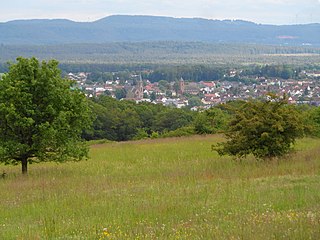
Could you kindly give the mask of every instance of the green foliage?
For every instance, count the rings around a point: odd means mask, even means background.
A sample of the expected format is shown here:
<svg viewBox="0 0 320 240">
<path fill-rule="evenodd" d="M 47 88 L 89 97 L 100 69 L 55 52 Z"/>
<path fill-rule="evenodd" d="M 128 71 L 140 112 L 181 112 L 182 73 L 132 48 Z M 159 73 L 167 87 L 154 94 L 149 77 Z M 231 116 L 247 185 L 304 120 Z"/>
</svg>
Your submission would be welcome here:
<svg viewBox="0 0 320 240">
<path fill-rule="evenodd" d="M 315 136 L 320 137 L 320 107 L 315 107 L 306 112 L 304 119 L 307 121 L 307 125 L 310 126 L 310 135 L 311 135 Z"/>
<path fill-rule="evenodd" d="M 192 112 L 186 110 L 174 108 L 166 108 L 165 110 L 157 114 L 156 118 L 154 122 L 153 130 L 162 133 L 166 131 L 172 131 L 177 129 L 188 125 L 192 122 L 193 118 Z"/>
<path fill-rule="evenodd" d="M 194 131 L 198 134 L 210 134 L 214 133 L 214 131 L 210 121 L 205 113 L 199 113 L 195 119 L 194 124 Z"/>
<path fill-rule="evenodd" d="M 188 108 L 192 109 L 190 108 L 197 106 L 201 106 L 202 104 L 201 100 L 200 98 L 196 96 L 192 96 L 192 97 L 188 99 Z"/>
<path fill-rule="evenodd" d="M 155 139 L 159 138 L 159 133 L 157 132 L 152 132 L 150 137 L 152 138 L 150 139 Z"/>
<path fill-rule="evenodd" d="M 171 135 L 208 134 L 225 132 L 232 116 L 236 114 L 238 110 L 243 108 L 245 101 L 233 101 L 213 107 L 203 112 L 194 112 L 187 109 L 180 109 L 162 106 L 162 105 L 147 103 L 146 102 L 137 104 L 133 101 L 122 100 L 120 101 L 108 96 L 100 96 L 90 101 L 90 106 L 92 110 L 94 119 L 93 130 L 84 132 L 83 137 L 88 140 L 99 139 L 108 139 L 114 141 L 123 141 L 146 138 L 151 138 L 153 132 L 157 132 L 158 136 L 165 137 Z M 314 107 L 309 107 L 305 109 L 296 107 L 296 109 L 299 113 L 303 123 L 305 132 L 314 135 L 317 130 L 315 122 L 316 118 Z M 193 131 L 186 134 L 179 134 L 190 126 L 193 126 Z"/>
<path fill-rule="evenodd" d="M 256 66 L 252 67 L 249 69 L 247 69 L 241 73 L 242 76 L 249 75 L 261 76 L 268 77 L 277 77 L 285 79 L 293 78 L 297 78 L 299 73 L 300 73 L 300 69 L 296 67 L 295 68 L 288 65 L 278 65 L 272 64 L 274 65 L 267 65 L 269 64 L 262 66 Z"/>
<path fill-rule="evenodd" d="M 119 100 L 125 98 L 127 93 L 125 89 L 123 88 L 119 89 L 116 89 L 115 94 L 116 98 Z"/>
<path fill-rule="evenodd" d="M 165 107 L 165 106 L 148 103 L 141 103 L 137 104 L 132 101 L 128 101 L 124 100 L 120 101 L 107 96 L 101 96 L 93 100 L 90 104 L 92 111 L 96 117 L 95 118 L 92 131 L 88 131 L 83 135 L 85 139 L 89 140 L 96 139 L 107 139 L 115 141 L 125 141 L 135 139 L 139 139 L 148 137 L 152 137 L 152 133 L 155 132 L 160 135 L 166 132 L 172 131 L 192 124 L 194 113 L 189 110 Z"/>
<path fill-rule="evenodd" d="M 94 82 L 98 82 L 103 83 L 108 80 L 113 80 L 114 76 L 111 74 L 113 73 L 107 72 L 108 73 L 95 71 L 91 73 L 90 73 L 87 78 L 87 81 Z"/>
<path fill-rule="evenodd" d="M 117 141 L 138 140 L 136 139 L 153 138 L 175 136 L 182 136 L 194 134 L 194 130 L 191 131 L 185 127 L 192 125 L 192 122 L 196 113 L 189 111 L 191 110 L 173 108 L 147 103 L 141 103 L 137 104 L 132 101 L 119 101 L 110 97 L 101 96 L 91 104 L 92 110 L 96 116 L 94 123 L 93 131 L 88 133 L 84 136 L 87 140 L 104 138 Z"/>
<path fill-rule="evenodd" d="M 28 59 L 22 58 L 18 58 L 17 63 L 11 65 L 9 71 L 0 82 L 0 161 L 9 164 L 17 164 L 21 162 L 24 174 L 27 170 L 27 163 L 46 161 L 53 161 L 62 162 L 68 160 L 80 160 L 87 157 L 88 150 L 86 146 L 81 139 L 81 132 L 90 126 L 90 120 L 88 104 L 84 95 L 77 90 L 71 90 L 72 82 L 61 78 L 60 72 L 57 61 L 53 60 L 41 63 L 35 58 Z"/>
<path fill-rule="evenodd" d="M 185 126 L 187 127 L 182 127 L 172 131 L 163 133 L 161 136 L 162 137 L 177 137 L 190 136 L 195 134 L 194 128 L 190 126 Z"/>
<path fill-rule="evenodd" d="M 126 141 L 134 138 L 138 132 L 138 129 L 141 128 L 141 122 L 137 113 L 134 109 L 129 108 L 124 110 L 119 114 L 119 118 L 116 126 L 118 131 L 117 133 L 119 142 L 120 141 Z"/>
<path fill-rule="evenodd" d="M 133 106 L 134 102 L 124 101 L 117 101 L 117 100 L 107 96 L 101 96 L 93 102 L 90 103 L 92 110 L 96 117 L 93 123 L 93 131 L 88 132 L 84 135 L 85 139 L 90 140 L 95 139 L 99 139 L 103 138 L 115 141 L 124 141 L 132 139 L 137 133 L 142 124 L 138 114 L 135 110 Z"/>
<path fill-rule="evenodd" d="M 153 91 L 150 95 L 150 99 L 151 101 L 155 101 L 157 98 L 155 91 L 154 93 Z"/>
<path fill-rule="evenodd" d="M 164 93 L 165 91 L 170 89 L 170 85 L 169 85 L 168 81 L 164 80 L 160 80 L 158 83 L 160 90 L 162 90 Z"/>
<path fill-rule="evenodd" d="M 133 140 L 138 140 L 145 139 L 149 138 L 149 134 L 142 128 L 139 128 L 137 131 L 136 135 L 133 137 Z"/>
<path fill-rule="evenodd" d="M 217 107 L 214 107 L 198 114 L 195 119 L 194 124 L 194 129 L 197 134 L 210 134 L 225 131 L 230 120 L 230 113 Z"/>
<path fill-rule="evenodd" d="M 93 128 L 83 134 L 83 137 L 88 140 L 98 139 L 102 139 L 117 140 L 117 135 L 115 127 L 117 123 L 118 119 L 117 114 L 118 113 L 116 108 L 107 108 L 102 104 L 109 104 L 107 103 L 101 103 L 101 104 L 91 101 L 89 101 L 91 110 L 94 117 L 93 126 Z M 113 100 L 111 97 L 106 97 L 103 99 L 108 99 Z"/>
<path fill-rule="evenodd" d="M 297 138 L 303 135 L 304 126 L 297 110 L 291 105 L 287 105 L 286 100 L 277 98 L 273 98 L 269 101 L 256 101 L 252 100 L 245 103 L 238 109 L 234 109 L 235 113 L 226 132 L 227 142 L 224 142 L 217 145 L 215 149 L 221 155 L 226 154 L 240 158 L 245 157 L 249 154 L 253 154 L 258 159 L 267 159 L 284 156 L 292 150 L 292 146 Z"/>
</svg>

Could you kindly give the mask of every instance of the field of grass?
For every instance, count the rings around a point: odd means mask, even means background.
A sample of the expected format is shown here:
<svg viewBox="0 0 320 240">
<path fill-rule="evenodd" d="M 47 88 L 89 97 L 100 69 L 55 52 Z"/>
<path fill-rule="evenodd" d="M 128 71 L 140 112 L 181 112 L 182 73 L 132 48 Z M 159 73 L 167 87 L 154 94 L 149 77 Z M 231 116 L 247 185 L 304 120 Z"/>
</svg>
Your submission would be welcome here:
<svg viewBox="0 0 320 240">
<path fill-rule="evenodd" d="M 250 158 L 239 163 L 228 157 L 219 157 L 215 152 L 211 152 L 211 144 L 222 140 L 221 135 L 165 139 L 118 143 L 109 143 L 93 145 L 90 153 L 91 159 L 83 162 L 62 164 L 46 163 L 29 166 L 29 177 L 21 177 L 20 166 L 0 166 L 0 174 L 3 170 L 8 173 L 5 179 L 0 179 L 0 239 L 225 239 L 320 239 L 320 140 L 308 138 L 298 141 L 295 154 L 284 160 L 265 163 L 257 162 Z"/>
</svg>

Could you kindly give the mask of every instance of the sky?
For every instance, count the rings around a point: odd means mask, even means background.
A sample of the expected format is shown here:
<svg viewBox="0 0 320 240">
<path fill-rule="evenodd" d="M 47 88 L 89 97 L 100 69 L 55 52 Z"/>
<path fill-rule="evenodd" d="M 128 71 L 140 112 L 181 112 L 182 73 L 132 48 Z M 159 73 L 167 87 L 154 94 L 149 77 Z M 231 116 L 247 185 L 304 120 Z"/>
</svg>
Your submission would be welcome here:
<svg viewBox="0 0 320 240">
<path fill-rule="evenodd" d="M 250 21 L 257 23 L 282 25 L 283 24 L 293 24 L 320 23 L 320 0 L 219 0 L 122 0 L 2 0 L 0 3 L 1 14 L 0 15 L 0 22 L 6 22 L 11 20 L 24 19 L 68 19 L 76 21 L 89 22 L 111 15 L 149 15 L 193 18 L 197 17 L 211 19 L 229 19 L 233 20 L 238 19 Z"/>
</svg>

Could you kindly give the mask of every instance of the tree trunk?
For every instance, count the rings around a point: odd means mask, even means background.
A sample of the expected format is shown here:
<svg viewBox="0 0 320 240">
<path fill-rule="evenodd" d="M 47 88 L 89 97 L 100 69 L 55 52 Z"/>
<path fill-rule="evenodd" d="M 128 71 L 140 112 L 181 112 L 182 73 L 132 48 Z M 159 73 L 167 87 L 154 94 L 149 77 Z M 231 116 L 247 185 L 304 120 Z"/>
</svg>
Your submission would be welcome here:
<svg viewBox="0 0 320 240">
<path fill-rule="evenodd" d="M 27 174 L 27 170 L 28 160 L 27 162 L 28 158 L 24 157 L 21 161 L 22 165 L 22 174 Z"/>
</svg>

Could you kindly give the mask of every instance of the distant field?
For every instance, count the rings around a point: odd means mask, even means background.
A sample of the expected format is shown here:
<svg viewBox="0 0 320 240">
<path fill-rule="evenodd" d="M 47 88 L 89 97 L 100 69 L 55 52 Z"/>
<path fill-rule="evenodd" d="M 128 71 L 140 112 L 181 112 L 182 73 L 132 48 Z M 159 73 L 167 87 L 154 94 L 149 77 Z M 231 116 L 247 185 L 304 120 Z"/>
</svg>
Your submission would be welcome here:
<svg viewBox="0 0 320 240">
<path fill-rule="evenodd" d="M 20 176 L 20 166 L 0 166 L 0 174 L 3 170 L 7 172 L 7 179 L 0 179 L 0 239 L 320 239 L 320 140 L 308 138 L 298 141 L 295 154 L 287 159 L 278 162 L 258 163 L 250 158 L 239 163 L 228 157 L 220 157 L 214 152 L 210 151 L 210 145 L 223 139 L 220 135 L 213 136 L 164 139 L 132 142 L 100 144 L 91 146 L 90 160 L 77 163 L 57 164 L 47 163 L 30 166 L 28 178 Z"/>
</svg>

